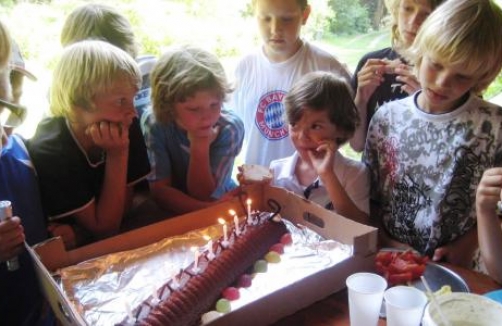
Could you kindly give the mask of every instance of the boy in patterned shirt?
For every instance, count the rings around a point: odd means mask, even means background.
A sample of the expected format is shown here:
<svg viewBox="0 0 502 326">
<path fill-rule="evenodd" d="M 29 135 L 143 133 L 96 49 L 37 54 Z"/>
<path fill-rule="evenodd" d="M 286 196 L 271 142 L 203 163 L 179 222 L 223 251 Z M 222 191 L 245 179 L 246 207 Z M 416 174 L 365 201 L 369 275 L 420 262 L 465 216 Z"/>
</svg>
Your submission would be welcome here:
<svg viewBox="0 0 502 326">
<path fill-rule="evenodd" d="M 385 104 L 378 110 L 370 123 L 364 156 L 371 173 L 371 191 L 372 207 L 370 215 L 380 227 L 382 246 L 413 248 L 432 257 L 434 261 L 443 260 L 456 264 L 467 266 L 471 264 L 477 245 L 475 196 L 477 186 L 484 170 L 502 164 L 502 109 L 485 101 L 478 96 L 496 77 L 502 66 L 502 11 L 493 1 L 479 0 L 458 0 L 444 2 L 425 20 L 408 54 L 410 62 L 414 64 L 422 90 L 409 97 Z"/>
</svg>

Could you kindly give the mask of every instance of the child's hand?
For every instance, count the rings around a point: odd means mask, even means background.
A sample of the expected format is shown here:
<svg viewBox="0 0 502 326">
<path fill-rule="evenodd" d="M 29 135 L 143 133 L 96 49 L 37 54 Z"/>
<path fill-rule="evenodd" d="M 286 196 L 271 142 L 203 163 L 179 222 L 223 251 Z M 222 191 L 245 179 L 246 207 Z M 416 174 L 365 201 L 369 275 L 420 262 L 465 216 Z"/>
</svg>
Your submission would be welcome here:
<svg viewBox="0 0 502 326">
<path fill-rule="evenodd" d="M 129 126 L 123 125 L 122 123 L 118 123 L 109 121 L 100 121 L 87 127 L 86 134 L 91 137 L 95 145 L 100 148 L 107 152 L 121 151 L 127 149 L 129 145 Z"/>
<path fill-rule="evenodd" d="M 6 261 L 18 255 L 22 251 L 25 238 L 24 230 L 19 217 L 14 217 L 8 220 L 0 222 L 0 262 Z"/>
<path fill-rule="evenodd" d="M 245 164 L 238 167 L 238 172 L 236 177 L 240 185 L 261 184 L 266 184 L 270 183 L 273 178 L 273 175 L 270 169 L 264 166 L 251 164 Z"/>
<path fill-rule="evenodd" d="M 404 64 L 400 64 L 395 67 L 394 71 L 397 75 L 396 80 L 403 83 L 401 87 L 402 90 L 409 94 L 413 94 L 414 93 L 421 88 L 419 82 L 413 72 L 413 68 L 411 66 Z"/>
<path fill-rule="evenodd" d="M 188 137 L 190 141 L 191 147 L 194 146 L 208 146 L 212 144 L 212 143 L 217 137 L 219 133 L 221 128 L 219 125 L 216 125 L 211 128 L 206 129 L 208 130 L 198 131 L 188 131 Z"/>
<path fill-rule="evenodd" d="M 375 90 L 384 80 L 383 76 L 386 72 L 386 67 L 387 63 L 385 60 L 377 59 L 369 59 L 357 74 L 357 78 L 358 82 L 357 92 L 358 96 L 362 97 L 366 102 L 371 96 Z"/>
<path fill-rule="evenodd" d="M 318 175 L 321 176 L 325 175 L 327 173 L 333 173 L 334 169 L 335 159 L 335 154 L 339 147 L 339 145 L 334 141 L 322 141 L 316 149 L 312 151 L 308 151 L 308 154 L 313 165 Z"/>
<path fill-rule="evenodd" d="M 53 237 L 61 237 L 64 243 L 66 249 L 71 249 L 76 247 L 77 245 L 77 238 L 75 233 L 72 227 L 69 224 L 50 223 L 48 227 L 49 234 Z"/>
<path fill-rule="evenodd" d="M 491 213 L 495 212 L 497 205 L 498 201 L 502 200 L 502 168 L 491 168 L 484 172 L 477 189 L 476 196 L 476 208 L 478 212 L 485 212 L 490 213 L 489 216 L 492 215 Z"/>
</svg>

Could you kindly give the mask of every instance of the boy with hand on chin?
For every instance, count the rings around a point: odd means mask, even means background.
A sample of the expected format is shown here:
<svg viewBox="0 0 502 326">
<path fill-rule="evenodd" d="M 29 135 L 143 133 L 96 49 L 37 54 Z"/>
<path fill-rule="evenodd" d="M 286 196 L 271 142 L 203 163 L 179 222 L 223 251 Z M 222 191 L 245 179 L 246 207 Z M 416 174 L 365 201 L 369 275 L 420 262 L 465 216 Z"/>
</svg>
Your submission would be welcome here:
<svg viewBox="0 0 502 326">
<path fill-rule="evenodd" d="M 344 66 L 334 56 L 302 39 L 300 33 L 303 26 L 307 22 L 311 9 L 306 0 L 253 0 L 252 3 L 258 27 L 263 43 L 259 48 L 241 59 L 235 71 L 235 77 L 236 89 L 233 94 L 232 107 L 243 120 L 246 132 L 245 137 L 245 143 L 244 162 L 248 164 L 256 164 L 268 166 L 272 160 L 289 156 L 294 152 L 294 148 L 289 138 L 288 126 L 283 117 L 284 113 L 283 99 L 295 81 L 308 72 L 321 70 L 335 73 L 349 81 L 350 75 Z"/>
<path fill-rule="evenodd" d="M 272 176 L 267 182 L 271 181 L 272 185 L 284 188 L 339 214 L 363 224 L 368 224 L 369 202 L 369 176 L 366 166 L 360 162 L 344 157 L 338 150 L 353 134 L 359 121 L 357 110 L 353 101 L 350 87 L 346 81 L 330 72 L 310 72 L 297 81 L 286 96 L 284 102 L 291 140 L 296 150 L 291 156 L 272 161 L 270 165 Z M 241 167 L 241 172 L 237 177 L 242 184 L 253 183 L 246 175 Z"/>
<path fill-rule="evenodd" d="M 485 170 L 502 164 L 502 109 L 485 101 L 478 96 L 497 76 L 502 66 L 502 10 L 491 0 L 458 0 L 444 2 L 424 22 L 408 54 L 410 62 L 414 64 L 422 90 L 404 99 L 385 104 L 375 114 L 370 124 L 364 158 L 371 171 L 372 210 L 371 215 L 379 229 L 383 246 L 413 248 L 432 257 L 434 261 L 442 260 L 465 266 L 472 266 L 473 255 L 477 247 L 475 194 L 482 174 Z"/>
<path fill-rule="evenodd" d="M 53 116 L 40 122 L 28 148 L 38 173 L 44 210 L 53 224 L 51 230 L 54 236 L 62 236 L 68 249 L 96 239 L 112 235 L 119 231 L 124 216 L 132 205 L 133 185 L 147 177 L 151 169 L 142 135 L 130 133 L 133 120 L 136 116 L 133 99 L 141 82 L 141 74 L 135 61 L 129 54 L 107 42 L 92 40 L 85 40 L 66 47 L 55 69 L 50 96 L 50 108 Z"/>
<path fill-rule="evenodd" d="M 151 75 L 152 97 L 153 108 L 144 112 L 141 122 L 147 145 L 153 172 L 149 177 L 149 184 L 153 197 L 161 207 L 174 213 L 181 214 L 210 206 L 238 185 L 231 178 L 234 160 L 241 150 L 244 133 L 243 123 L 233 112 L 223 108 L 224 101 L 231 89 L 227 81 L 225 72 L 217 57 L 202 49 L 190 45 L 171 49 L 162 55 L 154 67 Z"/>
</svg>

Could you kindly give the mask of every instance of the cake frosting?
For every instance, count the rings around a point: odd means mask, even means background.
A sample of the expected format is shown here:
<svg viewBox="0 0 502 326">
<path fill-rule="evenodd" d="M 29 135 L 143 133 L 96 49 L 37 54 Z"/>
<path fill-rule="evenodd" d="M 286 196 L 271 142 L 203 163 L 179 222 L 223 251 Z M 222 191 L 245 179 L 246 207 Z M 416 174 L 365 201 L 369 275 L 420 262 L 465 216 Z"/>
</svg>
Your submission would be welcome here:
<svg viewBox="0 0 502 326">
<path fill-rule="evenodd" d="M 197 266 L 193 263 L 186 269 L 180 272 L 176 280 L 172 280 L 160 288 L 156 304 L 152 304 L 150 300 L 146 300 L 132 312 L 132 317 L 131 315 L 118 325 L 197 325 L 201 315 L 209 309 L 219 297 L 224 288 L 233 282 L 258 259 L 264 255 L 272 245 L 278 242 L 281 236 L 287 232 L 285 225 L 279 220 L 270 221 L 270 214 L 259 214 L 254 217 L 254 223 L 246 223 L 238 232 L 234 229 L 230 236 L 223 242 L 223 238 L 216 242 L 211 250 L 206 251 L 197 261 Z M 214 258 L 208 254 L 214 252 Z"/>
</svg>

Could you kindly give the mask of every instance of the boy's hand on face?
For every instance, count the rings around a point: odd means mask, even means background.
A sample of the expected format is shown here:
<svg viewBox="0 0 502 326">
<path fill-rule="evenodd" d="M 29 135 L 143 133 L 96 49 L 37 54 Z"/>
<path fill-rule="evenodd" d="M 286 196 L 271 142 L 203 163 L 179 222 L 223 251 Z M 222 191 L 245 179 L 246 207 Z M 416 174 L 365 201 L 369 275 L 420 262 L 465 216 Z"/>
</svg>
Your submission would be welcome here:
<svg viewBox="0 0 502 326">
<path fill-rule="evenodd" d="M 25 239 L 24 231 L 20 218 L 16 216 L 8 220 L 0 222 L 0 262 L 6 261 L 16 256 L 22 252 Z"/>
<path fill-rule="evenodd" d="M 208 129 L 203 132 L 198 131 L 192 132 L 188 131 L 188 138 L 190 141 L 191 147 L 197 146 L 205 146 L 209 147 L 212 143 L 214 141 L 215 141 L 219 133 L 221 128 L 219 125 L 216 125 L 211 128 Z"/>
<path fill-rule="evenodd" d="M 327 173 L 332 173 L 334 170 L 335 158 L 335 154 L 338 149 L 339 145 L 334 141 L 322 141 L 315 150 L 309 151 L 308 150 L 308 154 L 314 168 L 319 176 L 325 175 Z"/>
<path fill-rule="evenodd" d="M 100 121 L 89 126 L 86 131 L 87 135 L 92 138 L 93 143 L 98 147 L 102 149 L 106 152 L 121 152 L 124 150 L 128 149 L 129 143 L 129 126 L 119 123 L 108 121 Z"/>
</svg>

